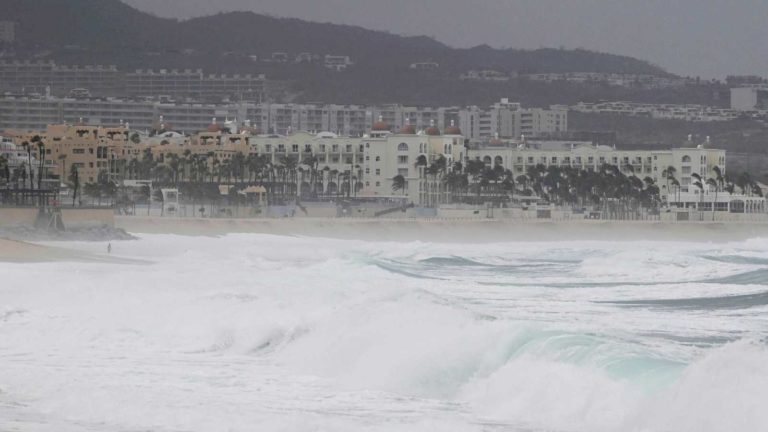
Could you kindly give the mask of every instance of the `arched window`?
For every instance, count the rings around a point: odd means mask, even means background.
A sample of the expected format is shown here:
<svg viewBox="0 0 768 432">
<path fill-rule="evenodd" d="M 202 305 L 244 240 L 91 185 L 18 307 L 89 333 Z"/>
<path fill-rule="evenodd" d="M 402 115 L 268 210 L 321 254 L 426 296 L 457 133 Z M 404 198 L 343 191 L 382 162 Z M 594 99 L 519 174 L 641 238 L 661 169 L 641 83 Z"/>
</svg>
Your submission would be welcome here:
<svg viewBox="0 0 768 432">
<path fill-rule="evenodd" d="M 690 163 L 691 161 L 691 157 L 687 155 L 684 155 L 682 158 L 682 162 L 685 163 Z"/>
<path fill-rule="evenodd" d="M 400 143 L 398 146 L 398 151 L 408 151 L 409 149 L 407 144 L 405 143 Z"/>
</svg>

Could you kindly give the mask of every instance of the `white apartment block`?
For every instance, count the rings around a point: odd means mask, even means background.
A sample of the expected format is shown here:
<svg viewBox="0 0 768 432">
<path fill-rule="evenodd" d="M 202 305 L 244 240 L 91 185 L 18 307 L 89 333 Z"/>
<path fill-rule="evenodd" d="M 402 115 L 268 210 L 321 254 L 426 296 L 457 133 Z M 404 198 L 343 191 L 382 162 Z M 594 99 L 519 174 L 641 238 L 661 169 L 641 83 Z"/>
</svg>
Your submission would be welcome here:
<svg viewBox="0 0 768 432">
<path fill-rule="evenodd" d="M 119 125 L 121 121 L 130 123 L 135 129 L 150 130 L 162 115 L 171 129 L 188 135 L 206 129 L 214 117 L 220 120 L 233 119 L 248 121 L 262 133 L 289 135 L 294 132 L 305 131 L 316 133 L 326 131 L 342 136 L 360 137 L 368 133 L 376 121 L 380 118 L 394 130 L 400 130 L 409 125 L 423 131 L 434 124 L 438 129 L 445 129 L 453 122 L 466 132 L 466 138 L 477 141 L 498 136 L 510 138 L 524 136 L 533 137 L 567 130 L 567 110 L 558 107 L 551 109 L 527 109 L 505 100 L 486 109 L 475 107 L 464 108 L 391 105 L 372 106 L 327 104 L 282 104 L 239 102 L 214 104 L 202 103 L 190 103 L 112 98 L 64 98 L 33 96 L 0 96 L 0 128 L 40 130 L 51 124 L 82 122 L 94 125 Z"/>
<path fill-rule="evenodd" d="M 754 85 L 747 87 L 731 88 L 731 109 L 738 111 L 745 111 L 768 110 L 768 85 Z"/>
<path fill-rule="evenodd" d="M 459 126 L 469 140 L 474 142 L 496 138 L 520 138 L 521 136 L 534 137 L 567 131 L 568 112 L 565 108 L 553 107 L 549 109 L 533 108 L 522 108 L 519 103 L 510 103 L 507 98 L 489 108 L 485 109 L 474 106 L 459 110 L 458 117 Z"/>
</svg>

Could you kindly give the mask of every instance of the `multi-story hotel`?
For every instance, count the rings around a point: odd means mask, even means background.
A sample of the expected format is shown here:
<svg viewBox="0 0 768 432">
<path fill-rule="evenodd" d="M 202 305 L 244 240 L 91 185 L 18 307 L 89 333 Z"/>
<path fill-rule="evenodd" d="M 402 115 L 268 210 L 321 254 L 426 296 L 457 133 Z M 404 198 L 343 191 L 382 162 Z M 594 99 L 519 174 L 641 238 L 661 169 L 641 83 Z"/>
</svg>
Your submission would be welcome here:
<svg viewBox="0 0 768 432">
<path fill-rule="evenodd" d="M 471 159 L 481 160 L 488 166 L 500 165 L 512 171 L 515 176 L 526 174 L 529 168 L 539 165 L 577 168 L 581 170 L 597 171 L 605 164 L 617 166 L 627 175 L 634 175 L 641 179 L 648 177 L 661 187 L 662 195 L 668 193 L 665 173 L 671 171 L 678 180 L 682 192 L 689 192 L 694 181 L 693 175 L 697 174 L 704 179 L 715 177 L 718 169 L 723 177 L 726 173 L 726 150 L 710 148 L 709 143 L 697 145 L 690 141 L 685 143 L 684 147 L 667 150 L 620 150 L 610 146 L 594 145 L 590 142 L 552 141 L 543 142 L 529 141 L 509 141 L 493 140 L 486 143 L 471 146 L 468 155 Z"/>
</svg>

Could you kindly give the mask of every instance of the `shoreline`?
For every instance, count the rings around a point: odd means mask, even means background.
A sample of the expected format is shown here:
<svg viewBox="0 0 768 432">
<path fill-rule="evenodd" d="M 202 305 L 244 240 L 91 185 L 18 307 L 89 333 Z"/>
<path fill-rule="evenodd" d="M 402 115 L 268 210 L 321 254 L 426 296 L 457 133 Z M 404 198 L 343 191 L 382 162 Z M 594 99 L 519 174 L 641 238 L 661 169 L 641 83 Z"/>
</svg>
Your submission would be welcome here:
<svg viewBox="0 0 768 432">
<path fill-rule="evenodd" d="M 673 241 L 721 242 L 744 240 L 759 237 L 768 237 L 768 223 L 753 222 L 680 222 L 580 220 L 559 221 L 543 220 L 467 219 L 378 219 L 356 218 L 227 219 L 211 218 L 171 218 L 136 216 L 115 216 L 115 226 L 133 234 L 169 234 L 195 236 L 217 236 L 229 234 L 246 233 L 362 240 L 393 241 L 425 241 L 451 243 L 472 242 L 593 240 L 620 241 L 664 240 Z"/>
</svg>

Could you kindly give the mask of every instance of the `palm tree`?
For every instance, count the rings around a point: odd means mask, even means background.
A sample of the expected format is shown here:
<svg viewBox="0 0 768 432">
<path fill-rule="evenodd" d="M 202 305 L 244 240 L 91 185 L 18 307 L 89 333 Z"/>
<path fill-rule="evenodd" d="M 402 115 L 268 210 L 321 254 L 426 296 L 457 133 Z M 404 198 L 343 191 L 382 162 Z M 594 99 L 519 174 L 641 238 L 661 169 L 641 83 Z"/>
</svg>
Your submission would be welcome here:
<svg viewBox="0 0 768 432">
<path fill-rule="evenodd" d="M 45 159 L 45 146 L 42 140 L 39 136 L 35 136 L 32 138 L 32 142 L 37 144 L 39 161 L 38 160 L 39 165 L 38 170 L 38 189 L 42 189 L 42 183 Z"/>
<path fill-rule="evenodd" d="M 697 209 L 700 213 L 701 207 L 701 205 L 703 201 L 703 186 L 704 182 L 702 180 L 701 176 L 697 173 L 692 173 L 691 176 L 695 181 L 691 184 L 699 189 L 699 202 L 697 208 Z"/>
<path fill-rule="evenodd" d="M 718 184 L 718 180 L 711 178 L 710 178 L 706 180 L 706 184 L 711 188 L 714 188 L 715 193 L 714 198 L 714 200 L 712 204 L 712 219 L 714 222 L 715 218 L 715 208 L 717 204 Z"/>
<path fill-rule="evenodd" d="M 75 206 L 78 190 L 79 192 L 80 184 L 79 175 L 77 165 L 72 164 L 70 171 L 70 175 L 69 180 L 71 181 L 73 188 L 73 207 Z"/>
<path fill-rule="evenodd" d="M 6 187 L 10 187 L 10 167 L 7 159 L 4 155 L 0 155 L 0 177 L 4 178 Z"/>
<path fill-rule="evenodd" d="M 27 173 L 25 173 L 24 178 L 29 177 L 30 183 L 30 189 L 34 189 L 33 180 L 32 166 L 31 157 L 31 146 L 29 142 L 25 141 L 23 142 L 22 143 L 22 148 L 27 152 L 28 156 L 28 162 L 27 167 L 29 171 L 28 176 L 27 177 Z"/>
<path fill-rule="evenodd" d="M 405 195 L 406 187 L 406 182 L 405 177 L 399 174 L 392 178 L 392 188 L 393 192 L 402 191 L 403 191 L 403 195 Z"/>
</svg>

